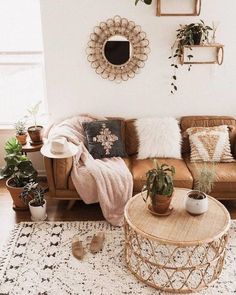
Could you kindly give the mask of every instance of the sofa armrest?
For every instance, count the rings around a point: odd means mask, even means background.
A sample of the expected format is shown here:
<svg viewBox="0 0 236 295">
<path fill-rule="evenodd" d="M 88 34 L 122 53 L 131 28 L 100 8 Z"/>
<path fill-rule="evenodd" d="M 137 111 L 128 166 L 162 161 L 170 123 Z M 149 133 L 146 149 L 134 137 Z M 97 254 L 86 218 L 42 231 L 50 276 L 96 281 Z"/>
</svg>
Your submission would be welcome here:
<svg viewBox="0 0 236 295">
<path fill-rule="evenodd" d="M 55 189 L 56 191 L 54 178 L 53 171 L 53 160 L 49 158 L 45 157 L 44 158 L 44 162 L 46 173 L 48 185 L 49 190 L 51 197 L 55 196 Z"/>
<path fill-rule="evenodd" d="M 59 159 L 52 159 L 45 157 L 44 156 L 44 160 L 47 177 L 49 189 L 51 196 L 55 196 L 56 190 L 64 190 L 68 189 L 68 180 L 71 172 L 73 161 L 71 156 L 71 158 Z"/>
</svg>

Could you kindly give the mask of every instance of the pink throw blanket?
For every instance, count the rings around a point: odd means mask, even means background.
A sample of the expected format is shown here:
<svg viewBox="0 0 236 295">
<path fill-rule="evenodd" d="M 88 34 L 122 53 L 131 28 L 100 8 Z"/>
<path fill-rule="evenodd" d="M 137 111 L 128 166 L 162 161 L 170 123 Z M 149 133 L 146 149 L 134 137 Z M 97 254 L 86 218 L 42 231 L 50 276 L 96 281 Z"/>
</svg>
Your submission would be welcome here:
<svg viewBox="0 0 236 295">
<path fill-rule="evenodd" d="M 124 208 L 127 202 L 132 195 L 133 185 L 133 180 L 130 172 L 122 158 L 118 157 L 114 158 L 94 159 L 89 153 L 85 146 L 85 137 L 82 125 L 83 122 L 89 122 L 95 120 L 105 120 L 105 118 L 92 117 L 87 115 L 80 116 L 76 116 L 65 120 L 51 128 L 48 133 L 48 140 L 59 136 L 64 137 L 69 141 L 79 146 L 79 150 L 77 154 L 73 159 L 72 180 L 75 187 L 82 200 L 87 204 L 99 202 L 105 219 L 113 225 L 120 226 L 123 224 Z"/>
</svg>

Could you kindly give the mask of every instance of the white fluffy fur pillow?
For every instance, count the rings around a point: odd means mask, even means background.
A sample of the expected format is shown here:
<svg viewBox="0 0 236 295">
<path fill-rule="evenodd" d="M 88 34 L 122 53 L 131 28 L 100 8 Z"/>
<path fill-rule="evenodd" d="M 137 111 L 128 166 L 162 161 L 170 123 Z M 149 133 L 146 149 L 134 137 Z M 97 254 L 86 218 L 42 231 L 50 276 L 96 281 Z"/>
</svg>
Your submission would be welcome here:
<svg viewBox="0 0 236 295">
<path fill-rule="evenodd" d="M 155 158 L 174 158 L 181 159 L 181 145 L 182 139 L 178 122 L 175 118 L 144 118 L 142 119 L 137 119 L 135 123 L 138 135 L 139 140 L 138 159 Z"/>
</svg>

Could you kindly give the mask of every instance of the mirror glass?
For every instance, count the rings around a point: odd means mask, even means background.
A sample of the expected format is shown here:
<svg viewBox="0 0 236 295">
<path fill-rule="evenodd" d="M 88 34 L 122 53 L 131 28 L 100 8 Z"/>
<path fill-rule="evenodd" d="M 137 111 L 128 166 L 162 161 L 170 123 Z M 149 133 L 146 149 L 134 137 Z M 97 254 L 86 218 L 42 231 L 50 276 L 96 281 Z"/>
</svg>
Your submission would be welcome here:
<svg viewBox="0 0 236 295">
<path fill-rule="evenodd" d="M 128 39 L 126 37 L 119 35 L 118 35 L 110 37 L 105 43 L 104 48 L 104 55 L 108 62 L 114 65 L 120 66 L 128 62 L 130 59 L 132 55 L 132 46 Z"/>
</svg>

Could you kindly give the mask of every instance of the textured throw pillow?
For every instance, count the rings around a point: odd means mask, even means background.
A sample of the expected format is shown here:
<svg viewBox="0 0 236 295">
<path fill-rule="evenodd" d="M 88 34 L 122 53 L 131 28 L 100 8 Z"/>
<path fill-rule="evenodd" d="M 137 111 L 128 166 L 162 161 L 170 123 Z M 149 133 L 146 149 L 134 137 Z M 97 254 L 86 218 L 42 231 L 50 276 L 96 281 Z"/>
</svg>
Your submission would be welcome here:
<svg viewBox="0 0 236 295">
<path fill-rule="evenodd" d="M 182 140 L 179 125 L 177 120 L 173 118 L 144 118 L 142 119 L 138 119 L 135 123 L 137 131 L 139 142 L 138 155 L 137 159 L 156 158 L 156 157 L 163 158 L 174 158 L 181 159 L 181 144 Z"/>
<path fill-rule="evenodd" d="M 234 161 L 231 153 L 230 146 L 228 126 L 224 125 L 219 126 L 209 127 L 191 127 L 186 130 L 189 136 L 190 145 L 191 149 L 191 154 L 190 158 L 191 162 L 230 162 Z"/>
<path fill-rule="evenodd" d="M 106 120 L 102 121 L 84 122 L 83 125 L 87 141 L 88 149 L 90 153 L 95 159 L 99 158 L 112 157 L 125 157 L 126 155 L 125 149 L 122 137 L 122 126 L 123 122 L 120 120 Z"/>
</svg>

